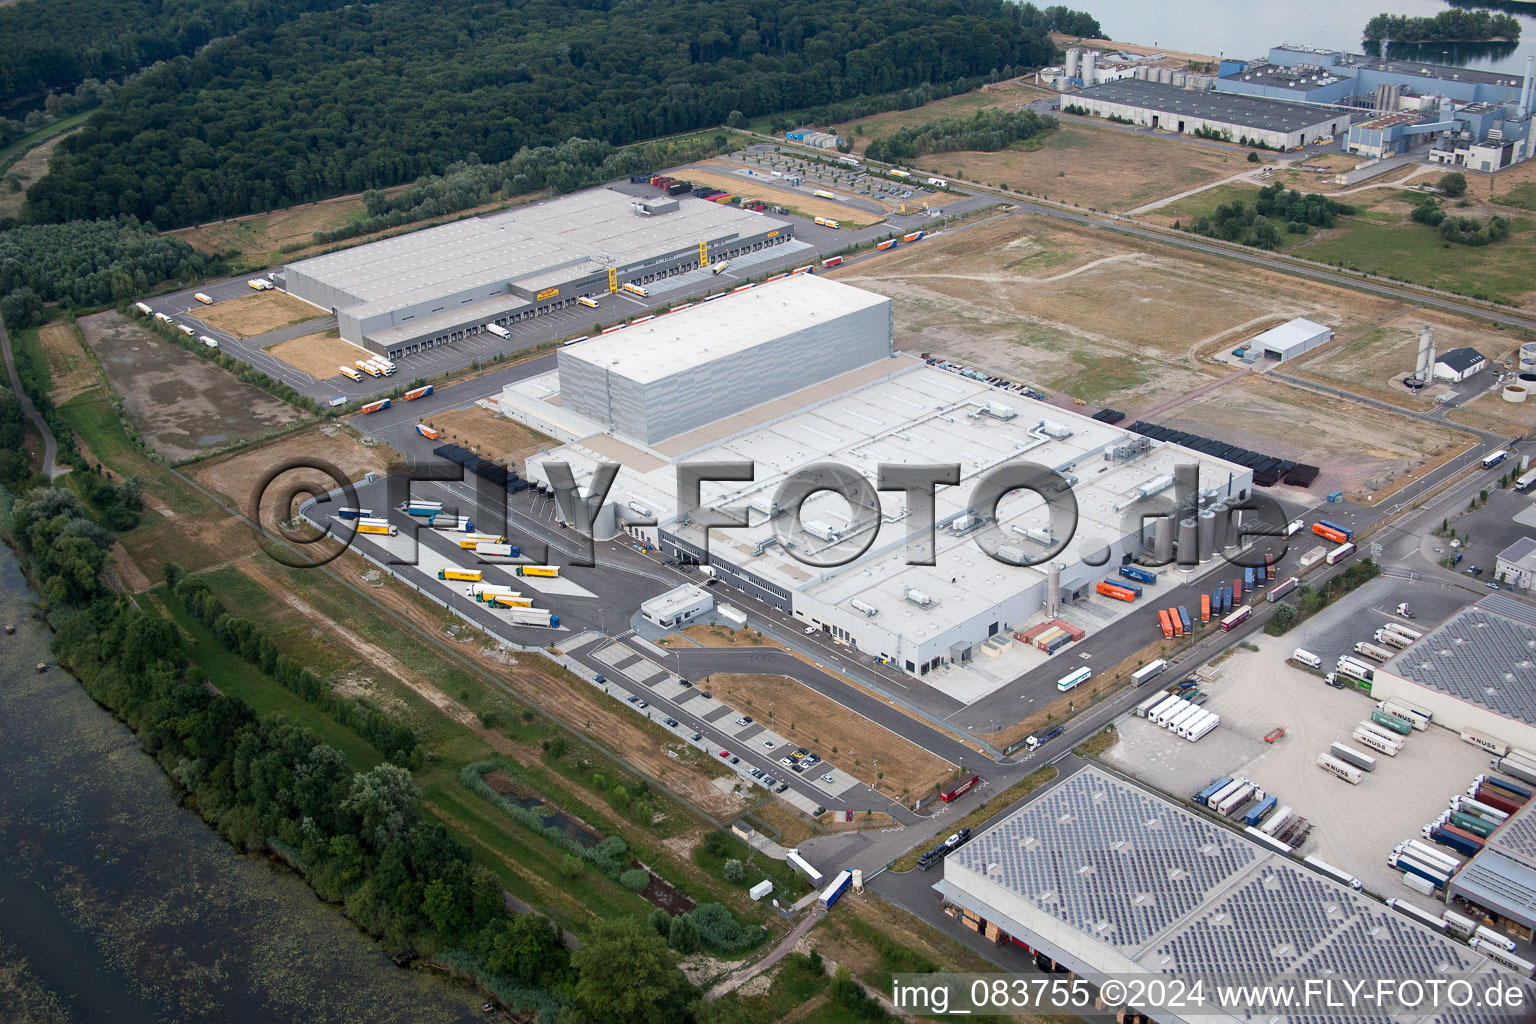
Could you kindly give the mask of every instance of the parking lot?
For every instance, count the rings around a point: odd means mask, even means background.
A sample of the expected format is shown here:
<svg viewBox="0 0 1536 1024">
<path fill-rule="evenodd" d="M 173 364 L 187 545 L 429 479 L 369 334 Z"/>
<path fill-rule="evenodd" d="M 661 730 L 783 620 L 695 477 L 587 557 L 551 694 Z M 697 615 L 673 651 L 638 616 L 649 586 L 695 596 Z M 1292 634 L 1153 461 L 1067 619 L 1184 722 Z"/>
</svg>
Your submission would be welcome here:
<svg viewBox="0 0 1536 1024">
<path fill-rule="evenodd" d="M 1313 854 L 1355 875 L 1375 894 L 1427 901 L 1404 885 L 1385 859 L 1402 840 L 1415 837 L 1488 762 L 1485 752 L 1461 741 L 1457 733 L 1435 726 L 1411 733 L 1397 757 L 1376 756 L 1376 770 L 1365 773 L 1360 785 L 1351 785 L 1319 769 L 1314 760 L 1335 741 L 1361 747 L 1350 735 L 1355 725 L 1373 711 L 1375 700 L 1357 689 L 1328 688 L 1319 674 L 1286 661 L 1298 645 L 1324 656 L 1325 668 L 1392 614 L 1398 602 L 1408 600 L 1418 627 L 1438 620 L 1463 602 L 1460 593 L 1435 585 L 1379 578 L 1280 638 L 1255 634 L 1249 642 L 1257 651 L 1237 647 L 1217 664 L 1221 674 L 1213 683 L 1200 685 L 1211 697 L 1203 707 L 1222 715 L 1220 726 L 1193 744 L 1143 719 L 1123 719 L 1120 740 L 1105 757 L 1112 765 L 1178 798 L 1186 798 L 1222 776 L 1246 777 L 1313 824 L 1310 839 L 1297 853 Z M 1264 737 L 1278 727 L 1286 732 L 1272 744 Z"/>
</svg>

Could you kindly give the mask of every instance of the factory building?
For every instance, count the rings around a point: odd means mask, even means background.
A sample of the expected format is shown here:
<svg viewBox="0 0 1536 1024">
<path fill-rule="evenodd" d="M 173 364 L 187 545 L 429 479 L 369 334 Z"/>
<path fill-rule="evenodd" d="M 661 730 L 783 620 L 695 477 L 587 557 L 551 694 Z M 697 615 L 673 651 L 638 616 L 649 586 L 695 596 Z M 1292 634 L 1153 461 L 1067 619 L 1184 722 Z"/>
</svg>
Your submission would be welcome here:
<svg viewBox="0 0 1536 1024">
<path fill-rule="evenodd" d="M 943 878 L 933 887 L 961 923 L 998 943 L 1022 947 L 1045 972 L 1069 973 L 1096 987 L 1114 977 L 1133 993 L 1138 980 L 1184 983 L 1214 993 L 1223 982 L 1297 987 L 1318 978 L 1388 978 L 1400 981 L 1467 977 L 1475 986 L 1519 980 L 1480 954 L 1316 870 L 1099 768 L 1090 765 L 950 853 L 943 861 Z M 1133 1007 L 1163 1024 L 1264 1020 L 1270 1024 L 1296 1024 L 1330 1017 L 1317 1008 L 1289 1013 L 1269 1007 L 1221 1005 L 1213 998 L 1197 1005 Z M 1464 1024 L 1485 1018 L 1485 1010 L 1441 1009 L 1433 1019 Z M 1400 1020 L 1419 1015 L 1401 1006 L 1375 1004 L 1371 1019 Z"/>
<path fill-rule="evenodd" d="M 1247 343 L 1247 355 L 1250 361 L 1256 361 L 1260 358 L 1279 362 L 1292 359 L 1331 341 L 1335 336 L 1332 329 L 1304 318 L 1297 318 L 1260 334 Z"/>
<path fill-rule="evenodd" d="M 1487 367 L 1487 358 L 1471 347 L 1462 347 L 1441 353 L 1435 361 L 1433 375 L 1435 379 L 1458 383 L 1480 372 Z"/>
<path fill-rule="evenodd" d="M 1229 506 L 1252 493 L 1252 471 L 1172 444 L 1161 443 L 893 352 L 888 299 L 805 273 L 774 281 L 561 350 L 559 372 L 507 385 L 500 399 L 501 412 L 567 443 L 528 459 L 529 480 L 549 483 L 548 463 L 567 463 L 584 495 L 602 462 L 622 466 L 593 524 L 600 538 L 624 534 L 656 544 L 667 554 L 700 560 L 707 558 L 717 580 L 920 678 L 945 665 L 965 665 L 985 642 L 1048 608 L 1084 599 L 1118 566 L 1153 546 L 1208 561 L 1238 541 Z M 932 565 L 908 549 L 910 517 L 904 490 L 874 492 L 881 465 L 959 464 L 960 484 L 937 487 Z M 1022 461 L 1056 470 L 1076 500 L 1079 519 L 1071 536 L 1038 495 L 1018 490 L 991 511 L 970 509 L 977 479 L 1001 466 Z M 704 485 L 702 503 L 747 518 L 744 527 L 703 531 L 677 496 L 679 466 L 694 463 L 743 463 L 751 478 Z M 826 464 L 845 468 L 870 484 L 857 506 L 829 491 L 812 492 L 803 502 L 779 488 L 800 470 Z M 673 378 L 688 388 L 684 413 L 634 416 L 639 399 L 609 405 L 609 394 L 641 395 Z M 1198 508 L 1174 523 L 1175 470 L 1198 465 Z M 625 345 L 663 365 L 654 374 L 624 354 Z M 1000 536 L 999 561 L 986 554 L 977 536 Z"/>
<path fill-rule="evenodd" d="M 790 241 L 794 231 L 790 222 L 690 197 L 640 199 L 609 189 L 593 189 L 483 217 L 472 218 L 289 264 L 281 274 L 288 293 L 336 314 L 342 339 L 394 359 L 478 334 L 489 325 L 502 327 L 575 304 L 580 297 L 606 295 L 629 285 L 640 287 L 726 259 Z"/>
<path fill-rule="evenodd" d="M 1489 836 L 1484 845 L 1451 880 L 1447 895 L 1453 905 L 1465 900 L 1491 916 L 1499 930 L 1513 929 L 1528 941 L 1536 925 L 1536 801 L 1525 805 Z"/>
<path fill-rule="evenodd" d="M 1117 117 L 1136 124 L 1184 134 L 1214 134 L 1234 142 L 1260 143 L 1276 150 L 1292 150 L 1348 130 L 1351 115 L 1324 107 L 1312 107 L 1251 96 L 1185 89 L 1177 86 L 1132 78 L 1086 88 L 1063 102 L 1064 109 L 1079 108 L 1099 117 Z"/>
<path fill-rule="evenodd" d="M 1490 595 L 1456 613 L 1374 671 L 1372 695 L 1379 699 L 1396 697 L 1433 714 L 1434 722 L 1453 730 L 1472 730 L 1526 750 L 1536 749 L 1536 665 L 1531 656 L 1536 647 L 1536 609 L 1502 595 Z"/>
<path fill-rule="evenodd" d="M 1522 537 L 1504 549 L 1497 557 L 1494 579 L 1528 590 L 1536 586 L 1536 538 Z"/>
<path fill-rule="evenodd" d="M 1374 106 L 1378 88 L 1395 87 L 1403 94 L 1443 96 L 1460 102 L 1498 104 L 1518 102 L 1525 81 L 1520 75 L 1378 57 L 1302 46 L 1284 45 L 1270 49 L 1267 59 L 1248 62 L 1222 62 L 1221 75 L 1214 87 L 1219 91 L 1296 102 Z"/>
</svg>

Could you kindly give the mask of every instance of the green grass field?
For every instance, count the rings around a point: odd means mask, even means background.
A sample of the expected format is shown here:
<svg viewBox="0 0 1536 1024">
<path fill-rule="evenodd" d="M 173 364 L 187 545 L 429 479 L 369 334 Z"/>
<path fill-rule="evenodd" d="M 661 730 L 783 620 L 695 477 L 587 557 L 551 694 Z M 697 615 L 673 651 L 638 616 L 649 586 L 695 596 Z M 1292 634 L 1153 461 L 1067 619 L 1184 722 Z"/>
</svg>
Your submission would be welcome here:
<svg viewBox="0 0 1536 1024">
<path fill-rule="evenodd" d="M 24 136 L 4 149 L 0 151 L 0 175 L 26 152 L 54 137 L 70 130 L 85 120 L 93 111 L 87 110 L 62 119 Z"/>
<path fill-rule="evenodd" d="M 1536 212 L 1536 181 L 1522 183 L 1497 194 L 1494 200 L 1498 204 L 1515 207 Z"/>
<path fill-rule="evenodd" d="M 1518 305 L 1523 295 L 1536 289 L 1536 225 L 1530 217 L 1513 219 L 1507 240 L 1479 248 L 1441 241 L 1432 227 L 1408 222 L 1384 223 L 1356 218 L 1342 218 L 1334 232 L 1289 250 L 1298 256 L 1482 299 Z"/>
</svg>

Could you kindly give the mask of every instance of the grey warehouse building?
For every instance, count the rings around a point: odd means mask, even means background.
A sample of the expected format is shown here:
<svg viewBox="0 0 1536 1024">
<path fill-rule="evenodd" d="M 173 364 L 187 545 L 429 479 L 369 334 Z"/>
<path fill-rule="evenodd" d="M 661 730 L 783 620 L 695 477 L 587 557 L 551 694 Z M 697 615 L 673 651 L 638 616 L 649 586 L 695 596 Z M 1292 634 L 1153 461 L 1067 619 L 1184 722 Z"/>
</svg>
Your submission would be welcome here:
<svg viewBox="0 0 1536 1024">
<path fill-rule="evenodd" d="M 577 303 L 579 297 L 605 295 L 628 284 L 638 286 L 791 240 L 794 227 L 787 221 L 694 198 L 639 199 L 610 189 L 593 189 L 483 217 L 469 219 L 290 264 L 282 272 L 287 292 L 336 314 L 342 339 L 393 359 L 460 340 L 493 324 L 501 327 Z"/>
<path fill-rule="evenodd" d="M 1314 1005 L 1307 1010 L 1215 1005 L 1216 982 L 1297 985 L 1318 978 L 1397 979 L 1469 978 L 1477 988 L 1498 979 L 1513 986 L 1521 981 L 1477 952 L 1284 855 L 1097 767 L 1087 767 L 954 851 L 943 862 L 943 880 L 933 887 L 969 928 L 1025 948 L 1047 970 L 1071 972 L 1093 985 L 1139 978 L 1205 983 L 1206 1002 L 1180 1009 L 1141 1007 L 1142 1013 L 1160 1022 L 1402 1020 L 1462 1022 L 1522 1019 L 1483 1008 L 1410 1013 L 1387 1003 L 1362 1016 Z"/>
<path fill-rule="evenodd" d="M 1515 925 L 1528 939 L 1536 927 L 1536 803 L 1528 803 L 1489 836 L 1483 848 L 1451 879 L 1448 894 L 1453 901 L 1466 901 L 1490 913 L 1502 923 Z"/>
<path fill-rule="evenodd" d="M 1279 102 L 1263 98 L 1205 90 L 1193 91 L 1168 84 L 1125 78 L 1084 89 L 1062 102 L 1084 108 L 1097 116 L 1117 116 L 1138 124 L 1191 135 L 1201 130 L 1227 133 L 1233 142 L 1244 138 L 1283 150 L 1290 150 L 1349 130 L 1351 115 L 1331 108 Z"/>
<path fill-rule="evenodd" d="M 564 405 L 618 435 L 650 445 L 716 420 L 722 407 L 743 410 L 892 355 L 892 301 L 884 296 L 827 282 L 806 273 L 778 287 L 752 289 L 697 311 L 669 315 L 560 350 L 558 358 Z"/>
</svg>

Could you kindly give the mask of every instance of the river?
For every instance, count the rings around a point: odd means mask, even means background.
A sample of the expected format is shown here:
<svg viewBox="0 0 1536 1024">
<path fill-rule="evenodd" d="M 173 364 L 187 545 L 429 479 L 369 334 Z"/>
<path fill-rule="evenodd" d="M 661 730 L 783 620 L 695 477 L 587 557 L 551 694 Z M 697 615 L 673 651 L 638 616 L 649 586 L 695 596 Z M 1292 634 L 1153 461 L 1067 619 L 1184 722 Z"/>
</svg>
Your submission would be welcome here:
<svg viewBox="0 0 1536 1024">
<path fill-rule="evenodd" d="M 205 1021 L 226 1024 L 363 1024 L 464 1024 L 481 1018 L 476 995 L 423 972 L 396 969 L 382 950 L 330 907 L 319 902 L 299 878 L 260 859 L 241 856 L 177 801 L 158 765 L 141 751 L 133 734 L 87 696 L 76 680 L 50 663 L 47 629 L 28 616 L 33 597 L 10 549 L 0 544 L 0 622 L 17 626 L 15 636 L 0 636 L 0 898 L 0 1020 L 12 1024 L 164 1024 Z M 39 675 L 34 665 L 45 660 L 51 667 Z"/>
<path fill-rule="evenodd" d="M 1245 59 L 1265 56 L 1270 47 L 1286 42 L 1364 53 L 1360 34 L 1371 17 L 1381 13 L 1414 16 L 1431 16 L 1452 8 L 1443 0 L 1302 0 L 1298 3 L 1257 2 L 1250 0 L 1076 0 L 1065 5 L 1093 14 L 1109 38 L 1124 42 L 1160 46 L 1182 51 Z M 1425 44 L 1421 46 L 1391 45 L 1390 56 L 1524 74 L 1526 57 L 1536 53 L 1536 4 L 1507 4 L 1496 8 L 1516 15 L 1523 27 L 1519 44 Z"/>
</svg>

